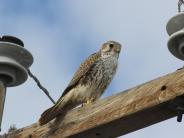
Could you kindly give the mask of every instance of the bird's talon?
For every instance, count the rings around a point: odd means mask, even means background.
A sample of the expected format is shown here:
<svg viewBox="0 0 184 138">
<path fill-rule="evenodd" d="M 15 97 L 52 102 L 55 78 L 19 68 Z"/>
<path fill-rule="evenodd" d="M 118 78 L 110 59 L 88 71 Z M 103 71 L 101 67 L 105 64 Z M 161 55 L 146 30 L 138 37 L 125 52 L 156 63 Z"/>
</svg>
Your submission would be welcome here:
<svg viewBox="0 0 184 138">
<path fill-rule="evenodd" d="M 89 98 L 91 99 L 87 99 L 85 103 L 82 104 L 82 107 L 90 104 L 94 101 L 94 98 Z"/>
</svg>

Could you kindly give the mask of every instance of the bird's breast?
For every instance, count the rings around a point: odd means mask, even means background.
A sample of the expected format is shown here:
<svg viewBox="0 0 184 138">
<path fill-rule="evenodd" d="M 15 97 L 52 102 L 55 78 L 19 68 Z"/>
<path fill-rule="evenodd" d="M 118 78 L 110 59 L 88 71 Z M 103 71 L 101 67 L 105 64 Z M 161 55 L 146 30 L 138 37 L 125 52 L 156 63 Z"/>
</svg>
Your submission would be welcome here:
<svg viewBox="0 0 184 138">
<path fill-rule="evenodd" d="M 118 63 L 117 60 L 118 59 L 113 57 L 110 57 L 106 58 L 102 58 L 94 63 L 90 68 L 88 72 L 84 75 L 80 82 L 82 86 L 84 86 L 88 88 L 85 93 L 89 96 L 89 95 L 94 97 L 99 98 L 105 90 L 111 81 L 116 71 Z"/>
</svg>

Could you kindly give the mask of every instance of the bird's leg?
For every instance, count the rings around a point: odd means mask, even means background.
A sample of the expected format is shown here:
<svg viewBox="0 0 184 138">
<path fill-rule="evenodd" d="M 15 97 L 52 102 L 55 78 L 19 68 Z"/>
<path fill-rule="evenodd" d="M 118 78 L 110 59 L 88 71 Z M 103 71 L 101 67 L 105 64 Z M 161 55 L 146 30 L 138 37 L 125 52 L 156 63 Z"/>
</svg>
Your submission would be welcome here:
<svg viewBox="0 0 184 138">
<path fill-rule="evenodd" d="M 91 104 L 93 102 L 93 98 L 91 98 L 86 101 L 86 105 Z"/>
<path fill-rule="evenodd" d="M 87 98 L 86 102 L 81 105 L 84 106 L 85 106 L 92 103 L 93 101 L 94 103 L 94 98 L 92 96 L 91 98 Z"/>
</svg>

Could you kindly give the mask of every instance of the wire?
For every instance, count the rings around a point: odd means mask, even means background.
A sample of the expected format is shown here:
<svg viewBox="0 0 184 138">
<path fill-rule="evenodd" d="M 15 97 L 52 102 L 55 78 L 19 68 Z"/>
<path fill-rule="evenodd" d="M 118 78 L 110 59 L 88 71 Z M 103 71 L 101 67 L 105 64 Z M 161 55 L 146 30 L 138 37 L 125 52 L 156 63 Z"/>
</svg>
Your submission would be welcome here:
<svg viewBox="0 0 184 138">
<path fill-rule="evenodd" d="M 29 69 L 27 69 L 29 76 L 36 82 L 38 87 L 43 91 L 52 102 L 54 105 L 55 103 L 55 102 L 50 95 L 47 89 L 41 85 L 40 81 L 38 79 L 35 75 L 33 75 Z"/>
<path fill-rule="evenodd" d="M 179 0 L 178 3 L 178 12 L 181 12 L 181 7 L 184 3 L 184 0 Z"/>
</svg>

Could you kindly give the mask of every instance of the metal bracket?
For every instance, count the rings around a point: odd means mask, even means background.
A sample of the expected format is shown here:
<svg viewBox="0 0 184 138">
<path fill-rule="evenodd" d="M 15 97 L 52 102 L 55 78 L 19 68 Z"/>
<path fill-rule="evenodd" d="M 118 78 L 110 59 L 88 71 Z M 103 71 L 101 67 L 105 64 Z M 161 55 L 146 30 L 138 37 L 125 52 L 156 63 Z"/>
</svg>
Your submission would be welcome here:
<svg viewBox="0 0 184 138">
<path fill-rule="evenodd" d="M 182 117 L 184 113 L 184 96 L 178 96 L 180 97 L 176 97 L 173 101 L 170 102 L 169 107 L 170 109 L 177 112 L 177 122 L 182 122 Z"/>
</svg>

